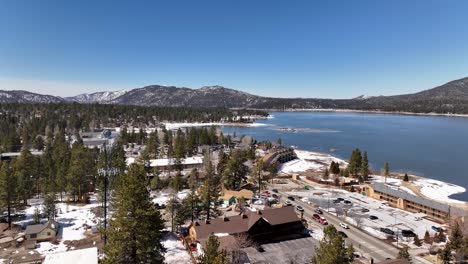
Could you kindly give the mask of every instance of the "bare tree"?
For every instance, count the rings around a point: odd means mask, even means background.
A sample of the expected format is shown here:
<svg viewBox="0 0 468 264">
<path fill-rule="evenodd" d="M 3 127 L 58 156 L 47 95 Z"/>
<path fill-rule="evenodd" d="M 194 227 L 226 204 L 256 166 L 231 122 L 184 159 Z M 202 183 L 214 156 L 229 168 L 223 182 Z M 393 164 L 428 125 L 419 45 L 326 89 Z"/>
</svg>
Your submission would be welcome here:
<svg viewBox="0 0 468 264">
<path fill-rule="evenodd" d="M 235 238 L 235 242 L 229 248 L 229 252 L 231 256 L 231 263 L 236 264 L 242 264 L 246 263 L 246 254 L 241 250 L 244 248 L 252 247 L 256 247 L 257 246 L 255 242 L 247 235 L 249 234 L 241 233 L 243 234 L 236 235 Z"/>
</svg>

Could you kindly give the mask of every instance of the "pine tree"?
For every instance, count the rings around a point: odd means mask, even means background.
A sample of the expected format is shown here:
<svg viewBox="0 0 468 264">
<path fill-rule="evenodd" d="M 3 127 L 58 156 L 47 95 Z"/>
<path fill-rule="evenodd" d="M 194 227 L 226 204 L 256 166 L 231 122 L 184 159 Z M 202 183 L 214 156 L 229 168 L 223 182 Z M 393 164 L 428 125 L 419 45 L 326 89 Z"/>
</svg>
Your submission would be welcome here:
<svg viewBox="0 0 468 264">
<path fill-rule="evenodd" d="M 165 250 L 161 242 L 164 223 L 159 212 L 153 206 L 145 183 L 146 173 L 141 164 L 132 164 L 129 168 L 128 173 L 121 178 L 113 194 L 112 203 L 115 209 L 110 222 L 110 227 L 106 233 L 108 239 L 105 248 L 105 257 L 103 263 L 109 264 L 120 263 L 122 264 L 127 263 L 135 264 L 140 263 L 163 263 Z"/>
<path fill-rule="evenodd" d="M 67 176 L 67 189 L 73 197 L 73 201 L 78 201 L 83 200 L 83 194 L 88 192 L 89 181 L 95 174 L 95 162 L 93 157 L 90 151 L 84 147 L 82 143 L 75 142 L 73 145 L 71 155 L 71 161 L 69 169 Z"/>
<path fill-rule="evenodd" d="M 413 240 L 414 245 L 418 246 L 418 247 L 422 246 L 422 243 L 418 236 L 416 235 L 414 238 L 414 242 Z"/>
<path fill-rule="evenodd" d="M 2 161 L 0 169 L 0 201 L 4 204 L 2 205 L 7 207 L 7 214 L 9 226 L 11 230 L 11 210 L 17 197 L 17 190 L 16 177 L 12 173 L 10 169 L 10 164 L 6 161 Z"/>
<path fill-rule="evenodd" d="M 354 259 L 354 250 L 352 245 L 346 248 L 343 237 L 338 233 L 336 229 L 333 225 L 328 225 L 324 230 L 324 238 L 319 242 L 319 246 L 315 248 L 315 253 L 311 260 L 311 264 L 337 264 L 335 263 L 345 264 L 352 263 Z"/>
<path fill-rule="evenodd" d="M 17 192 L 20 200 L 22 200 L 23 204 L 26 204 L 28 199 L 33 195 L 33 188 L 30 187 L 33 185 L 33 177 L 35 177 L 34 172 L 32 165 L 34 162 L 34 158 L 27 147 L 25 146 L 22 150 L 21 154 L 14 164 L 14 171 L 17 181 Z"/>
<path fill-rule="evenodd" d="M 354 176 L 358 176 L 357 175 L 361 168 L 362 158 L 360 150 L 356 148 L 357 149 L 353 150 L 350 160 L 348 168 L 349 169 L 349 173 Z"/>
<path fill-rule="evenodd" d="M 430 235 L 430 233 L 426 230 L 424 237 L 424 243 L 428 244 L 432 244 L 433 240 Z"/>
<path fill-rule="evenodd" d="M 229 261 L 227 255 L 225 251 L 219 249 L 219 245 L 220 245 L 219 241 L 217 237 L 213 235 L 211 235 L 208 239 L 204 250 L 204 254 L 203 255 L 199 257 L 199 262 L 197 263 L 204 264 L 229 264 Z"/>
<path fill-rule="evenodd" d="M 438 256 L 442 262 L 444 264 L 450 264 L 452 259 L 452 254 L 450 249 L 447 245 L 439 252 Z"/>
<path fill-rule="evenodd" d="M 406 172 L 403 179 L 404 182 L 408 182 L 409 180 L 408 174 Z"/>
<path fill-rule="evenodd" d="M 400 249 L 398 255 L 397 259 L 405 259 L 411 262 L 411 257 L 408 251 L 408 248 L 404 247 Z"/>
<path fill-rule="evenodd" d="M 215 174 L 213 166 L 210 159 L 209 154 L 205 158 L 205 177 L 203 186 L 201 188 L 201 194 L 200 194 L 203 205 L 203 210 L 206 214 L 208 220 L 214 212 L 213 212 L 212 208 L 212 204 L 216 203 L 219 196 L 220 184 L 219 176 Z"/>
<path fill-rule="evenodd" d="M 464 247 L 465 239 L 459 223 L 458 221 L 453 221 L 452 229 L 450 234 L 449 241 L 447 245 L 448 246 L 450 250 L 452 250 L 456 252 L 456 254 L 460 254 L 462 250 L 466 249 Z"/>
<path fill-rule="evenodd" d="M 33 224 L 39 224 L 40 222 L 40 211 L 38 207 L 37 206 L 34 210 L 33 217 L 32 215 L 33 220 Z"/>
<path fill-rule="evenodd" d="M 322 175 L 322 177 L 324 180 L 328 180 L 329 178 L 329 173 L 328 168 L 326 168 Z"/>
<path fill-rule="evenodd" d="M 56 209 L 55 202 L 55 195 L 51 193 L 45 196 L 44 203 L 44 212 L 48 219 L 48 220 L 52 220 L 55 219 L 55 213 Z"/>
<path fill-rule="evenodd" d="M 368 160 L 367 151 L 364 151 L 362 159 L 361 168 L 361 176 L 362 176 L 364 181 L 366 181 L 368 180 L 369 172 L 369 164 Z"/>
</svg>

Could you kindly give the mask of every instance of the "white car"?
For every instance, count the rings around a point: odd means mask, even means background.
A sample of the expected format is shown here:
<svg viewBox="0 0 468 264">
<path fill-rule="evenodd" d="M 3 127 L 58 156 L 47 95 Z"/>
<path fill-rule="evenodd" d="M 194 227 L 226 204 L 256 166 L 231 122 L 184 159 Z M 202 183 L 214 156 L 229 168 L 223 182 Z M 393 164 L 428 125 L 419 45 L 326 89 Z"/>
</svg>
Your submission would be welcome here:
<svg viewBox="0 0 468 264">
<path fill-rule="evenodd" d="M 340 222 L 339 224 L 342 228 L 347 229 L 349 229 L 349 226 L 347 224 Z"/>
</svg>

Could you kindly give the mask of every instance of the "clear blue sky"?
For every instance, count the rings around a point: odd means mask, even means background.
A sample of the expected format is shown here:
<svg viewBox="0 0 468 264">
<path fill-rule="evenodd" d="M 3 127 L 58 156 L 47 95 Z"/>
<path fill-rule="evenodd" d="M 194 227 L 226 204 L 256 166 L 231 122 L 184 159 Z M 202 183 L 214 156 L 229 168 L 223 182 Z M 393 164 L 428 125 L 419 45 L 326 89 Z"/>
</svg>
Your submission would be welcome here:
<svg viewBox="0 0 468 264">
<path fill-rule="evenodd" d="M 347 98 L 362 95 L 386 95 L 414 92 L 441 84 L 451 80 L 468 76 L 468 1 L 397 0 L 379 1 L 329 1 L 218 0 L 214 1 L 93 1 L 1 0 L 0 8 L 0 89 L 14 89 L 21 88 L 36 92 L 60 95 L 70 95 L 101 90 L 128 89 L 153 84 L 184 86 L 194 88 L 217 84 L 261 95 L 289 97 L 320 97 Z"/>
</svg>

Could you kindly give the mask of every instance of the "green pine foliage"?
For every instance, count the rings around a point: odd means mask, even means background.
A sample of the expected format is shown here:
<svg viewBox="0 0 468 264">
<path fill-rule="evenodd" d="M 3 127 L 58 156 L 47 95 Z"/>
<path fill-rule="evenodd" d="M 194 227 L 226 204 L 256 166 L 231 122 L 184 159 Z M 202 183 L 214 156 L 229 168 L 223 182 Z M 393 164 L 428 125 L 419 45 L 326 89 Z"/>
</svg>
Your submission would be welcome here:
<svg viewBox="0 0 468 264">
<path fill-rule="evenodd" d="M 408 251 L 408 248 L 404 247 L 402 248 L 400 248 L 397 258 L 400 259 L 405 259 L 409 261 L 411 261 L 411 256 Z"/>
<path fill-rule="evenodd" d="M 315 253 L 311 260 L 311 264 L 348 264 L 353 262 L 354 258 L 354 250 L 352 244 L 348 247 L 345 246 L 343 237 L 338 233 L 336 229 L 333 225 L 328 225 L 324 230 L 324 238 L 320 241 L 319 246 L 315 248 Z"/>
<path fill-rule="evenodd" d="M 204 254 L 198 258 L 200 264 L 228 264 L 230 263 L 228 259 L 227 254 L 224 250 L 220 250 L 219 247 L 220 243 L 217 237 L 213 235 L 211 235 L 208 239 L 204 250 Z"/>
<path fill-rule="evenodd" d="M 162 235 L 162 230 L 164 227 L 164 223 L 159 212 L 154 207 L 151 201 L 146 185 L 146 173 L 143 167 L 139 164 L 132 164 L 129 168 L 128 174 L 123 175 L 118 185 L 113 194 L 112 200 L 112 204 L 115 210 L 110 221 L 110 226 L 106 233 L 108 238 L 105 248 L 105 256 L 103 263 L 109 264 L 120 263 L 124 264 L 131 263 L 164 263 L 164 258 L 163 254 L 165 250 L 161 243 Z"/>
</svg>

